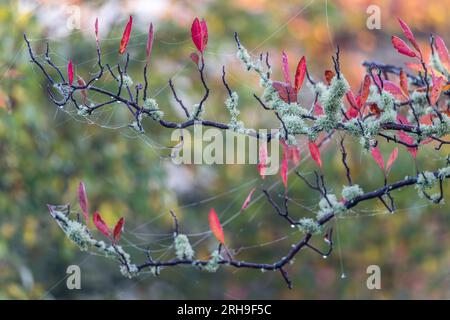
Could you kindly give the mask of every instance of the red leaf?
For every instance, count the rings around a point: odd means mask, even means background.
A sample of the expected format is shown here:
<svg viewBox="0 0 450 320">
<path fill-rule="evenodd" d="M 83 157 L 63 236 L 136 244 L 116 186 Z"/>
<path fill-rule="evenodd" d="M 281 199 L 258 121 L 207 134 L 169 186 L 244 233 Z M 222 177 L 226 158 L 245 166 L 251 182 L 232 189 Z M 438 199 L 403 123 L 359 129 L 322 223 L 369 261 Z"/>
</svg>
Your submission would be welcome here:
<svg viewBox="0 0 450 320">
<path fill-rule="evenodd" d="M 317 101 L 314 106 L 314 111 L 313 109 L 314 115 L 319 116 L 324 114 L 324 112 L 322 107 Z"/>
<path fill-rule="evenodd" d="M 381 88 L 383 83 L 382 79 L 381 78 L 378 73 L 372 72 L 373 78 L 376 85 L 376 86 Z"/>
<path fill-rule="evenodd" d="M 224 245 L 224 235 L 222 227 L 214 208 L 211 208 L 208 217 L 210 228 L 213 234 L 219 242 L 223 245 Z"/>
<path fill-rule="evenodd" d="M 199 57 L 197 53 L 193 52 L 190 55 L 191 60 L 198 66 L 199 64 Z"/>
<path fill-rule="evenodd" d="M 97 44 L 98 46 L 99 40 L 99 33 L 98 20 L 98 16 L 95 21 L 94 28 L 95 32 L 95 36 Z"/>
<path fill-rule="evenodd" d="M 387 173 L 391 171 L 390 170 L 393 164 L 397 158 L 398 154 L 398 148 L 396 147 L 391 153 L 386 165 L 386 171 Z"/>
<path fill-rule="evenodd" d="M 256 188 L 253 188 L 248 195 L 245 200 L 241 208 L 241 211 L 243 211 L 247 209 L 249 205 L 253 194 L 256 190 Z"/>
<path fill-rule="evenodd" d="M 384 171 L 385 166 L 384 165 L 384 161 L 378 146 L 374 147 L 371 147 L 371 153 L 375 161 L 380 168 Z"/>
<path fill-rule="evenodd" d="M 421 52 L 420 48 L 412 32 L 409 27 L 402 19 L 398 18 L 400 25 L 405 36 L 413 46 L 419 53 Z"/>
<path fill-rule="evenodd" d="M 78 188 L 78 196 L 79 204 L 86 222 L 86 226 L 89 222 L 89 214 L 88 199 L 84 183 L 82 182 L 80 182 Z"/>
<path fill-rule="evenodd" d="M 265 177 L 265 173 L 267 165 L 267 145 L 265 141 L 260 141 L 259 146 L 259 155 L 258 170 L 261 177 L 263 180 Z"/>
<path fill-rule="evenodd" d="M 288 162 L 288 149 L 287 147 L 283 147 L 283 154 L 282 159 L 281 174 L 282 180 L 285 187 L 285 190 L 287 190 L 287 180 Z"/>
<path fill-rule="evenodd" d="M 359 109 L 359 105 L 355 99 L 353 94 L 352 91 L 348 90 L 346 94 L 346 98 L 349 103 L 349 108 L 347 109 L 346 116 L 351 119 L 357 117 L 359 113 L 358 111 Z"/>
<path fill-rule="evenodd" d="M 400 79 L 400 87 L 403 93 L 406 97 L 409 97 L 409 91 L 408 80 L 405 72 L 401 69 L 399 77 Z"/>
<path fill-rule="evenodd" d="M 397 99 L 401 100 L 405 98 L 405 96 L 400 88 L 394 83 L 388 80 L 384 80 L 383 83 L 383 90 L 389 93 Z"/>
<path fill-rule="evenodd" d="M 99 231 L 107 237 L 110 238 L 110 231 L 108 227 L 101 217 L 101 215 L 97 212 L 95 212 L 93 216 L 93 220 L 94 224 Z"/>
<path fill-rule="evenodd" d="M 432 86 L 430 98 L 430 104 L 434 106 L 437 102 L 441 93 L 443 84 L 444 84 L 444 78 L 435 76 L 434 72 L 432 72 Z"/>
<path fill-rule="evenodd" d="M 132 28 L 132 24 L 133 20 L 132 16 L 130 14 L 129 20 L 124 30 L 120 45 L 119 52 L 119 54 L 124 54 L 126 50 L 127 44 L 128 44 Z"/>
<path fill-rule="evenodd" d="M 68 61 L 67 70 L 69 83 L 70 87 L 73 83 L 74 76 L 73 65 L 72 60 L 70 60 Z"/>
<path fill-rule="evenodd" d="M 202 19 L 201 21 L 202 35 L 202 39 L 203 47 L 205 50 L 208 40 L 208 34 L 207 25 L 205 19 Z"/>
<path fill-rule="evenodd" d="M 359 109 L 359 107 L 355 99 L 352 91 L 350 90 L 346 92 L 346 98 L 351 107 L 357 110 Z"/>
<path fill-rule="evenodd" d="M 289 68 L 288 57 L 287 55 L 283 50 L 282 55 L 282 69 L 285 82 L 291 85 L 292 85 L 292 80 L 290 74 Z"/>
<path fill-rule="evenodd" d="M 86 105 L 87 105 L 88 96 L 87 94 L 87 90 L 82 88 L 81 93 L 83 100 L 83 104 Z M 83 87 L 87 85 L 86 84 L 83 78 L 77 75 L 77 81 L 78 85 Z"/>
<path fill-rule="evenodd" d="M 301 158 L 300 149 L 296 146 L 290 146 L 289 149 L 289 157 L 297 167 L 300 162 Z"/>
<path fill-rule="evenodd" d="M 410 69 L 416 72 L 422 72 L 423 70 L 422 65 L 420 63 L 406 62 L 405 65 Z"/>
<path fill-rule="evenodd" d="M 125 221 L 123 217 L 121 217 L 116 224 L 113 231 L 113 237 L 114 243 L 117 243 L 120 239 L 124 224 Z"/>
<path fill-rule="evenodd" d="M 444 65 L 450 73 L 450 55 L 448 50 L 443 39 L 439 36 L 435 36 L 435 44 L 436 50 L 438 54 L 439 58 Z"/>
<path fill-rule="evenodd" d="M 395 36 L 392 36 L 391 41 L 395 49 L 400 53 L 407 56 L 412 57 L 416 57 L 416 53 L 402 40 L 399 38 Z"/>
<path fill-rule="evenodd" d="M 320 151 L 318 147 L 315 143 L 310 141 L 308 144 L 308 146 L 311 156 L 320 168 L 322 167 L 322 163 L 321 158 Z"/>
<path fill-rule="evenodd" d="M 358 104 L 359 108 L 360 108 L 365 105 L 366 102 L 370 93 L 371 78 L 370 77 L 367 73 L 364 78 L 363 84 L 359 98 Z"/>
<path fill-rule="evenodd" d="M 191 27 L 191 34 L 192 40 L 194 44 L 201 53 L 203 54 L 204 50 L 206 47 L 208 39 L 208 34 L 206 22 L 203 18 L 201 22 L 200 22 L 198 18 L 195 18 Z"/>
<path fill-rule="evenodd" d="M 398 131 L 397 134 L 399 138 L 399 140 L 405 143 L 410 144 L 414 144 L 414 139 L 403 131 Z M 411 154 L 413 158 L 416 158 L 417 156 L 418 148 L 416 147 L 407 147 L 407 151 Z"/>
<path fill-rule="evenodd" d="M 305 77 L 306 71 L 306 58 L 303 56 L 299 62 L 297 66 L 295 77 L 295 92 L 298 93 L 301 88 Z"/>
<path fill-rule="evenodd" d="M 294 88 L 289 84 L 282 82 L 277 81 L 273 81 L 272 84 L 273 88 L 277 91 L 280 98 L 284 101 L 288 103 L 297 101 L 297 95 L 295 92 Z"/>
<path fill-rule="evenodd" d="M 334 78 L 335 74 L 334 72 L 330 70 L 326 70 L 325 73 L 325 80 L 328 86 L 329 85 L 330 85 L 333 78 Z"/>
<path fill-rule="evenodd" d="M 154 24 L 150 23 L 150 27 L 149 27 L 147 43 L 146 48 L 146 64 L 148 64 L 150 55 L 151 55 L 153 43 L 154 36 L 153 25 Z"/>
</svg>

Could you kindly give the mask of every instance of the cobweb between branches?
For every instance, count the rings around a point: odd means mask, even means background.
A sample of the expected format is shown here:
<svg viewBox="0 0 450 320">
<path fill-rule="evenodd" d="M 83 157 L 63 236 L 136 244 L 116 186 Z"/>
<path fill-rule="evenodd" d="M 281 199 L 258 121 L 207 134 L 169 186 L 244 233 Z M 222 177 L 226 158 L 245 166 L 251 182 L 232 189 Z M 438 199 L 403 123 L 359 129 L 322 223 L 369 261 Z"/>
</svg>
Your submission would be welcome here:
<svg viewBox="0 0 450 320">
<path fill-rule="evenodd" d="M 220 200 L 228 204 L 218 211 L 219 217 L 225 230 L 233 230 L 238 229 L 240 233 L 246 233 L 248 228 L 266 228 L 267 226 L 256 222 L 275 215 L 272 207 L 268 206 L 263 193 L 256 194 L 246 212 L 232 210 L 240 206 L 241 196 L 248 194 L 253 187 L 260 187 L 263 182 L 265 190 L 277 192 L 282 183 L 280 178 L 262 182 L 259 177 L 235 186 L 222 193 L 196 201 L 179 204 L 176 210 L 190 209 L 207 205 L 214 207 Z M 173 148 L 160 142 L 149 133 L 138 133 L 129 128 L 130 118 L 125 107 L 117 108 L 114 103 L 95 112 L 88 117 L 78 116 L 75 106 L 60 108 L 55 107 L 55 119 L 59 119 L 56 126 L 62 126 L 69 121 L 76 121 L 80 128 L 95 126 L 112 131 L 126 139 L 135 140 L 144 147 L 150 149 L 160 160 L 159 166 L 163 166 L 164 162 L 169 161 L 168 155 Z M 159 228 L 161 220 L 167 220 L 170 207 L 156 214 L 152 213 L 148 220 L 133 226 L 133 221 L 128 221 L 122 237 L 122 247 L 138 252 L 143 258 L 149 252 L 155 260 L 167 259 L 174 255 L 173 240 L 173 230 L 163 230 Z M 340 234 L 345 226 L 340 224 L 346 220 L 374 217 L 389 214 L 386 208 L 379 206 L 367 208 L 363 207 L 352 208 L 349 215 L 335 217 L 334 221 L 337 241 L 337 248 L 342 278 L 346 278 L 345 265 L 342 252 L 346 250 L 345 243 L 340 242 Z M 288 247 L 301 236 L 297 230 L 284 229 L 283 235 L 262 243 L 252 242 L 238 247 L 230 248 L 238 255 L 244 256 L 249 252 L 256 250 L 269 250 L 278 246 Z M 311 205 L 305 204 L 305 199 L 289 193 L 291 189 L 303 182 L 292 174 L 295 168 L 291 168 L 288 192 L 289 196 L 289 206 L 294 207 L 306 217 L 313 216 L 318 209 L 318 204 Z M 183 228 L 183 233 L 189 237 L 194 251 L 207 245 L 212 232 L 205 225 L 205 229 L 194 232 Z M 63 70 L 67 64 L 67 58 L 50 47 L 49 54 L 53 61 Z M 432 205 L 425 201 L 420 201 L 403 208 L 397 208 L 394 213 L 398 214 L 412 210 L 425 208 Z M 77 67 L 85 66 L 92 67 L 91 77 L 97 72 L 95 68 L 97 61 L 94 50 L 92 50 L 92 58 L 76 63 Z M 150 87 L 150 97 L 157 99 L 159 95 L 171 89 L 166 83 L 155 87 Z M 189 41 L 189 37 L 175 42 L 168 42 L 156 37 L 155 44 L 162 43 L 166 45 L 178 46 Z M 235 52 L 224 53 L 208 51 L 205 57 L 211 56 L 228 58 L 235 57 Z M 180 66 L 176 72 L 167 77 L 176 80 L 178 75 L 188 68 L 190 61 L 186 58 L 186 63 Z M 437 154 L 428 153 L 420 157 L 433 162 L 439 159 Z M 146 33 L 141 33 L 133 37 L 142 38 L 141 42 L 135 45 L 144 48 L 146 40 Z M 135 281 L 142 281 L 153 274 L 149 271 L 144 270 L 139 273 L 146 275 Z M 303 153 L 303 157 L 299 165 L 300 169 L 311 157 Z M 327 144 L 338 146 L 339 142 L 337 137 L 333 137 Z M 116 54 L 116 50 L 101 53 L 104 58 Z M 130 63 L 143 64 L 144 61 L 130 57 Z M 45 60 L 45 53 L 35 52 L 37 58 Z M 102 38 L 101 42 L 116 41 L 119 38 Z M 258 46 L 249 52 L 255 57 L 259 56 L 256 52 Z M 364 165 L 362 154 L 358 162 L 352 165 Z M 52 39 L 29 39 L 33 43 Z M 105 81 L 114 81 L 110 75 L 105 76 Z M 302 151 L 308 149 L 305 142 L 300 147 Z M 170 271 L 181 275 L 183 269 Z M 38 68 L 33 64 L 36 74 L 40 74 Z M 236 75 L 229 73 L 231 79 L 237 79 Z M 308 177 L 314 172 L 302 172 Z M 81 136 L 88 138 L 87 130 Z M 304 10 L 303 7 L 291 20 Z M 95 101 L 95 96 L 89 96 L 90 100 Z M 330 45 L 332 45 L 332 36 L 330 32 Z M 283 197 L 282 192 L 278 191 L 278 196 Z M 46 88 L 40 84 L 44 93 Z M 280 228 L 287 227 L 280 223 Z M 271 36 L 264 40 L 261 44 L 267 41 Z M 315 1 L 312 0 L 305 8 Z M 236 223 L 238 217 L 241 222 Z M 91 251 L 90 255 L 97 255 Z M 289 20 L 280 29 L 288 24 Z M 240 83 L 243 87 L 248 85 Z M 330 192 L 335 193 L 331 188 Z"/>
</svg>

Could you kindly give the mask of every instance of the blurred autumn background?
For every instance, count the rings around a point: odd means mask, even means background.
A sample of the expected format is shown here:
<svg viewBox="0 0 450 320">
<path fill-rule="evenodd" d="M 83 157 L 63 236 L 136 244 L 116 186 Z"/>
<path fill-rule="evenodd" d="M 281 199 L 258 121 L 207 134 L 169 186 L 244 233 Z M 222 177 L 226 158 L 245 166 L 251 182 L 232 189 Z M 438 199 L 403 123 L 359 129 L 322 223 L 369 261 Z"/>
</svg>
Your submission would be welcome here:
<svg viewBox="0 0 450 320">
<path fill-rule="evenodd" d="M 172 77 L 179 93 L 190 106 L 202 95 L 195 68 L 188 55 L 194 50 L 189 31 L 195 16 L 204 17 L 208 24 L 207 77 L 212 89 L 205 117 L 228 122 L 228 116 L 223 102 L 227 95 L 221 85 L 221 65 L 226 65 L 230 86 L 240 93 L 242 119 L 251 127 L 271 127 L 274 115 L 263 113 L 252 97 L 253 92 L 260 93 L 257 77 L 244 71 L 235 54 L 233 32 L 237 31 L 243 43 L 254 54 L 269 51 L 276 78 L 281 78 L 280 63 L 282 49 L 289 55 L 292 69 L 302 55 L 307 55 L 309 71 L 318 80 L 325 70 L 332 68 L 333 43 L 341 46 L 341 69 L 355 89 L 363 77 L 362 61 L 371 60 L 402 65 L 405 60 L 390 47 L 390 35 L 401 33 L 396 17 L 402 17 L 411 27 L 425 48 L 429 32 L 440 34 L 448 44 L 450 1 L 435 0 L 381 1 L 346 0 L 274 1 L 265 0 L 191 1 L 152 0 L 108 1 L 1 1 L 0 10 L 0 299 L 45 299 L 80 298 L 135 299 L 200 298 L 237 299 L 250 298 L 275 299 L 337 298 L 341 299 L 450 298 L 450 217 L 448 204 L 432 205 L 420 199 L 413 188 L 394 193 L 399 210 L 389 215 L 380 202 L 373 201 L 358 208 L 352 216 L 333 224 L 339 244 L 330 258 L 324 259 L 311 251 L 301 252 L 288 270 L 295 287 L 289 290 L 278 272 L 265 273 L 223 267 L 216 273 L 199 272 L 190 267 L 164 268 L 158 278 L 148 273 L 131 280 L 123 278 L 113 261 L 81 252 L 66 239 L 48 213 L 46 204 L 76 203 L 76 188 L 80 179 L 85 182 L 92 208 L 98 209 L 110 225 L 121 216 L 127 218 L 123 244 L 131 251 L 136 262 L 145 261 L 145 248 L 149 247 L 154 257 L 170 257 L 172 223 L 168 209 L 173 209 L 179 217 L 181 232 L 191 235 L 198 256 L 206 258 L 216 245 L 214 238 L 195 235 L 208 230 L 207 215 L 210 207 L 214 207 L 223 221 L 236 214 L 252 186 L 279 184 L 279 176 L 270 177 L 262 183 L 254 166 L 175 166 L 168 160 L 171 131 L 147 122 L 145 136 L 141 137 L 127 128 L 126 114 L 103 114 L 90 123 L 56 108 L 47 97 L 45 79 L 36 67 L 31 65 L 22 36 L 25 31 L 38 55 L 44 52 L 46 39 L 50 42 L 52 59 L 64 69 L 68 59 L 73 59 L 77 74 L 87 78 L 96 70 L 93 22 L 99 16 L 101 44 L 107 63 L 117 63 L 117 50 L 123 28 L 130 13 L 135 19 L 129 50 L 131 54 L 130 74 L 138 83 L 142 73 L 148 24 L 153 21 L 156 33 L 151 63 L 150 92 L 171 120 L 181 116 L 166 84 Z M 223 228 L 231 248 L 244 247 L 238 258 L 248 261 L 271 262 L 280 258 L 301 235 L 285 224 L 262 198 Z M 362 153 L 356 140 L 347 139 L 355 181 L 368 191 L 382 184 L 381 174 L 372 159 Z M 318 197 L 292 175 L 289 179 L 292 212 L 298 217 L 310 216 Z M 339 194 L 345 178 L 334 140 L 323 155 L 329 186 Z M 389 179 L 400 179 L 414 172 L 413 159 L 402 149 Z M 65 283 L 66 269 L 71 264 L 81 265 L 82 290 L 68 290 Z M 379 264 L 382 272 L 382 290 L 368 290 L 366 286 L 366 267 Z M 424 149 L 419 156 L 419 169 L 436 169 L 442 162 L 432 149 Z M 368 5 L 377 5 L 381 10 L 381 30 L 369 30 L 366 26 Z M 315 169 L 310 160 L 300 165 L 306 173 Z M 273 189 L 273 195 L 283 192 L 280 184 Z M 383 141 L 385 154 L 394 148 Z M 314 242 L 319 246 L 324 245 L 319 237 Z M 448 202 L 450 185 L 445 185 Z M 441 157 L 449 151 L 442 149 Z"/>
</svg>

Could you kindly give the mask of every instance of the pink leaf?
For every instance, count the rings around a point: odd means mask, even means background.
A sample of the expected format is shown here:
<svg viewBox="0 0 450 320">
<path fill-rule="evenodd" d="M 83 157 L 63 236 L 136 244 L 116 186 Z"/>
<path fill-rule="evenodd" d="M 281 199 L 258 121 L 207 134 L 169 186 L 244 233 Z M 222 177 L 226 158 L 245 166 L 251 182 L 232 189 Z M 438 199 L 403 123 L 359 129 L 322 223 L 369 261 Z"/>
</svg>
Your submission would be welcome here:
<svg viewBox="0 0 450 320">
<path fill-rule="evenodd" d="M 300 151 L 299 147 L 292 145 L 287 145 L 285 141 L 284 140 L 280 140 L 281 144 L 282 144 L 283 152 L 287 154 L 287 158 L 288 160 L 292 160 L 293 162 L 296 166 L 300 163 L 301 157 Z"/>
<path fill-rule="evenodd" d="M 86 226 L 89 222 L 89 214 L 88 199 L 84 183 L 82 182 L 80 182 L 78 188 L 78 196 L 79 204 L 86 222 Z"/>
<path fill-rule="evenodd" d="M 390 170 L 393 164 L 397 158 L 398 154 L 398 148 L 396 147 L 391 153 L 386 165 L 386 171 L 387 173 L 391 171 Z"/>
<path fill-rule="evenodd" d="M 119 49 L 119 54 L 124 54 L 125 52 L 129 41 L 132 28 L 133 19 L 131 15 L 130 14 L 129 20 L 124 30 L 121 41 Z"/>
<path fill-rule="evenodd" d="M 267 165 L 267 145 L 265 141 L 260 141 L 259 146 L 259 155 L 258 170 L 261 177 L 263 179 L 265 178 L 265 174 Z"/>
<path fill-rule="evenodd" d="M 408 119 L 406 118 L 407 117 L 401 114 L 397 114 L 397 121 L 402 124 L 405 124 L 410 125 L 410 123 Z"/>
<path fill-rule="evenodd" d="M 285 82 L 291 85 L 292 85 L 292 80 L 290 74 L 289 68 L 288 57 L 287 55 L 283 50 L 282 55 L 282 69 Z"/>
<path fill-rule="evenodd" d="M 358 104 L 359 108 L 363 107 L 365 104 L 367 100 L 370 93 L 371 78 L 370 77 L 367 73 L 364 78 L 363 84 L 360 95 L 359 96 Z"/>
<path fill-rule="evenodd" d="M 208 39 L 208 33 L 206 21 L 207 20 L 203 19 L 201 21 L 202 34 L 202 38 L 203 48 L 205 49 L 207 45 Z"/>
<path fill-rule="evenodd" d="M 321 107 L 320 103 L 316 102 L 314 106 L 314 115 L 317 116 L 323 115 L 324 113 L 322 106 Z"/>
<path fill-rule="evenodd" d="M 353 92 L 350 90 L 346 92 L 346 98 L 351 107 L 352 107 L 357 110 L 359 109 L 358 103 L 357 102 L 354 97 Z"/>
<path fill-rule="evenodd" d="M 410 144 L 414 144 L 414 139 L 403 131 L 398 131 L 397 134 L 399 138 L 399 140 L 405 143 Z M 413 158 L 416 158 L 417 156 L 418 148 L 416 147 L 407 147 L 407 151 L 411 154 Z"/>
<path fill-rule="evenodd" d="M 412 32 L 409 27 L 402 19 L 398 18 L 400 25 L 405 36 L 413 46 L 419 53 L 421 52 L 420 48 Z"/>
<path fill-rule="evenodd" d="M 422 72 L 423 70 L 422 65 L 420 63 L 406 62 L 405 65 L 410 69 L 416 72 Z"/>
<path fill-rule="evenodd" d="M 319 148 L 318 147 L 315 143 L 310 141 L 308 144 L 308 146 L 311 156 L 320 168 L 322 167 L 322 162 Z"/>
<path fill-rule="evenodd" d="M 150 23 L 150 27 L 149 27 L 147 43 L 146 48 L 146 64 L 148 64 L 150 55 L 151 55 L 153 43 L 154 36 L 153 25 L 154 24 Z"/>
<path fill-rule="evenodd" d="M 214 208 L 211 208 L 208 217 L 210 228 L 213 234 L 219 242 L 223 245 L 224 245 L 224 235 L 222 227 Z"/>
<path fill-rule="evenodd" d="M 437 53 L 441 62 L 445 65 L 449 72 L 450 72 L 450 55 L 448 50 L 443 39 L 439 36 L 435 36 L 435 45 Z"/>
<path fill-rule="evenodd" d="M 407 56 L 412 57 L 416 57 L 416 53 L 402 40 L 399 38 L 395 36 L 392 36 L 391 41 L 395 49 L 400 53 Z"/>
<path fill-rule="evenodd" d="M 284 147 L 283 148 L 283 153 L 282 160 L 281 173 L 282 181 L 285 187 L 285 190 L 287 190 L 287 180 L 288 162 L 288 148 Z"/>
<path fill-rule="evenodd" d="M 405 98 L 405 97 L 401 89 L 394 83 L 388 80 L 384 80 L 383 83 L 383 90 L 389 93 L 397 99 L 401 100 Z"/>
<path fill-rule="evenodd" d="M 399 75 L 400 83 L 400 87 L 403 93 L 406 97 L 409 97 L 409 88 L 407 76 L 405 72 L 404 72 L 402 68 Z"/>
<path fill-rule="evenodd" d="M 346 98 L 349 103 L 349 108 L 347 109 L 346 116 L 351 119 L 357 117 L 359 113 L 358 111 L 359 109 L 359 105 L 355 99 L 353 94 L 351 90 L 348 90 L 346 94 Z"/>
<path fill-rule="evenodd" d="M 108 227 L 104 221 L 103 220 L 101 216 L 98 212 L 95 212 L 93 216 L 93 220 L 94 224 L 99 231 L 104 235 L 109 238 L 110 238 L 110 231 Z"/>
<path fill-rule="evenodd" d="M 95 21 L 94 28 L 95 32 L 95 36 L 97 44 L 98 47 L 99 39 L 99 33 L 98 20 L 98 16 Z"/>
<path fill-rule="evenodd" d="M 113 239 L 114 243 L 115 243 L 119 242 L 123 228 L 124 224 L 125 221 L 123 217 L 121 217 L 116 224 L 113 231 Z"/>
<path fill-rule="evenodd" d="M 294 89 L 290 84 L 282 82 L 277 81 L 273 81 L 272 84 L 273 87 L 277 92 L 280 98 L 284 101 L 288 103 L 297 101 L 297 94 L 296 94 Z"/>
<path fill-rule="evenodd" d="M 69 83 L 70 87 L 73 83 L 74 77 L 74 73 L 72 60 L 70 60 L 68 61 L 67 70 Z"/>
<path fill-rule="evenodd" d="M 385 166 L 384 165 L 384 161 L 378 146 L 374 147 L 371 147 L 371 153 L 375 161 L 380 168 L 384 171 Z"/>
<path fill-rule="evenodd" d="M 193 52 L 190 55 L 191 60 L 198 66 L 199 64 L 199 57 L 197 53 Z"/>
<path fill-rule="evenodd" d="M 297 66 L 295 77 L 295 93 L 298 93 L 302 86 L 306 73 L 306 58 L 303 56 L 300 60 Z"/>
<path fill-rule="evenodd" d="M 377 74 L 379 73 L 372 72 L 373 78 L 376 85 L 376 86 L 381 88 L 383 83 L 383 82 L 379 75 Z"/>
<path fill-rule="evenodd" d="M 434 72 L 432 72 L 432 87 L 431 91 L 430 100 L 431 105 L 436 105 L 437 102 L 441 93 L 443 84 L 444 84 L 444 78 L 435 76 Z"/>
<path fill-rule="evenodd" d="M 206 22 L 203 18 L 201 22 L 198 18 L 195 18 L 191 27 L 191 34 L 192 40 L 194 44 L 200 53 L 203 54 L 204 51 L 206 47 L 208 39 L 208 34 Z"/>
<path fill-rule="evenodd" d="M 249 205 L 253 194 L 256 190 L 256 188 L 253 188 L 248 195 L 245 200 L 241 208 L 241 211 L 243 211 L 247 209 Z"/>
<path fill-rule="evenodd" d="M 300 162 L 301 158 L 300 149 L 296 146 L 290 146 L 289 149 L 289 157 L 293 162 L 297 167 Z"/>
</svg>

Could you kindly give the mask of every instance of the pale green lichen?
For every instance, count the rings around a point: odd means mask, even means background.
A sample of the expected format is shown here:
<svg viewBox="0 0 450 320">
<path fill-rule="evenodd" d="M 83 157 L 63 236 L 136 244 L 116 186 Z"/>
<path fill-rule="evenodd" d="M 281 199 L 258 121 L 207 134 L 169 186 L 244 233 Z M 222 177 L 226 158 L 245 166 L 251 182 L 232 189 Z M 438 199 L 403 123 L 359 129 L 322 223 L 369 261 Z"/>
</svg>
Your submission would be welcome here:
<svg viewBox="0 0 450 320">
<path fill-rule="evenodd" d="M 379 110 L 386 111 L 393 110 L 395 101 L 392 95 L 389 93 L 385 91 L 383 91 L 381 95 L 380 100 L 378 106 L 381 109 Z"/>
<path fill-rule="evenodd" d="M 363 194 L 364 193 L 362 188 L 359 185 L 355 184 L 356 185 L 348 186 L 344 186 L 342 192 L 342 196 L 345 200 L 350 201 Z"/>
<path fill-rule="evenodd" d="M 144 103 L 144 109 L 152 119 L 156 121 L 160 121 L 164 116 L 164 112 L 160 110 L 159 106 L 156 100 L 152 98 L 147 98 Z"/>
<path fill-rule="evenodd" d="M 129 75 L 125 74 L 122 76 L 123 86 L 127 87 L 131 87 L 133 85 L 133 81 L 131 77 Z"/>
<path fill-rule="evenodd" d="M 187 236 L 183 234 L 179 234 L 175 237 L 174 242 L 175 252 L 178 259 L 183 260 L 181 259 L 186 259 L 191 260 L 194 256 L 194 252 Z"/>
<path fill-rule="evenodd" d="M 83 105 L 81 105 L 78 110 L 77 113 L 80 116 L 88 116 L 90 112 L 90 109 L 87 107 Z"/>
<path fill-rule="evenodd" d="M 311 218 L 301 218 L 298 222 L 298 227 L 301 232 L 311 234 L 318 234 L 322 232 L 322 229 L 318 222 Z"/>
<path fill-rule="evenodd" d="M 444 179 L 450 177 L 450 166 L 446 166 L 448 167 L 444 167 L 438 170 L 438 174 L 439 178 Z"/>
<path fill-rule="evenodd" d="M 120 271 L 122 275 L 130 279 L 131 279 L 137 276 L 139 272 L 138 268 L 136 265 L 132 264 L 128 265 L 121 265 L 120 267 Z"/>
<path fill-rule="evenodd" d="M 415 187 L 418 192 L 418 195 L 422 198 L 424 197 L 424 193 L 427 189 L 431 189 L 436 183 L 438 179 L 433 172 L 425 171 L 423 172 L 422 172 L 418 175 L 417 180 Z"/>
<path fill-rule="evenodd" d="M 244 124 L 242 121 L 238 121 L 238 117 L 240 113 L 240 112 L 238 108 L 238 103 L 239 97 L 237 93 L 236 92 L 232 92 L 231 96 L 226 99 L 225 104 L 225 105 L 228 110 L 230 114 L 231 119 L 229 125 L 230 130 L 237 132 L 241 132 L 244 128 Z"/>
<path fill-rule="evenodd" d="M 349 89 L 349 84 L 341 74 L 340 79 L 336 76 L 332 79 L 331 83 L 327 91 L 321 99 L 324 113 L 328 120 L 322 124 L 324 130 L 329 132 L 335 128 L 338 121 L 341 110 L 343 106 L 343 98 L 345 94 Z"/>
<path fill-rule="evenodd" d="M 202 119 L 205 112 L 205 109 L 199 104 L 194 104 L 192 109 L 193 109 L 190 115 L 189 120 L 200 120 Z"/>
<path fill-rule="evenodd" d="M 248 71 L 253 70 L 260 76 L 260 83 L 263 87 L 267 87 L 270 83 L 269 77 L 271 72 L 271 68 L 263 68 L 263 64 L 261 59 L 252 59 L 246 48 L 241 45 L 240 45 L 237 52 L 237 58 L 243 62 L 245 66 Z"/>
<path fill-rule="evenodd" d="M 143 114 L 141 113 L 139 113 L 135 119 L 129 126 L 130 128 L 139 133 L 143 133 L 145 132 L 143 128 L 142 123 Z"/>
<path fill-rule="evenodd" d="M 105 257 L 119 260 L 121 264 L 120 269 L 121 272 L 128 277 L 135 277 L 138 273 L 138 269 L 135 265 L 131 263 L 131 257 L 120 245 L 108 245 L 103 241 L 99 241 L 93 238 L 86 226 L 77 221 L 70 219 L 67 215 L 69 206 L 49 206 L 49 209 L 52 216 L 56 221 L 71 242 L 72 242 L 79 247 L 81 251 L 87 251 L 94 248 Z"/>
<path fill-rule="evenodd" d="M 317 213 L 317 220 L 319 220 L 331 214 L 333 214 L 338 215 L 343 213 L 347 210 L 343 203 L 337 200 L 336 196 L 333 194 L 328 194 L 326 198 L 324 196 L 319 202 L 319 209 L 320 209 Z"/>
<path fill-rule="evenodd" d="M 210 259 L 209 259 L 207 264 L 203 267 L 203 269 L 209 272 L 216 272 L 220 266 L 219 262 L 223 259 L 221 255 L 218 250 L 216 250 L 212 252 Z"/>
</svg>

